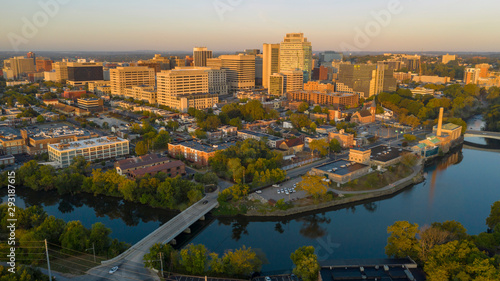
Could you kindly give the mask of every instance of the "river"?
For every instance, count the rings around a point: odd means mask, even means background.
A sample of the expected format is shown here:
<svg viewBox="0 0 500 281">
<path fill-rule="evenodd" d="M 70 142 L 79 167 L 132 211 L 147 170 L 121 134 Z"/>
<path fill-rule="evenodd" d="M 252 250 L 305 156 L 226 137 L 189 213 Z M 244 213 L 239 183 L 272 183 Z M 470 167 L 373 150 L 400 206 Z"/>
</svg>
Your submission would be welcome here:
<svg viewBox="0 0 500 281">
<path fill-rule="evenodd" d="M 463 148 L 426 167 L 426 180 L 391 197 L 324 211 L 318 213 L 298 216 L 284 220 L 239 218 L 235 219 L 217 219 L 209 220 L 197 225 L 193 234 L 181 237 L 181 241 L 205 245 L 212 251 L 222 253 L 227 249 L 239 248 L 243 245 L 257 249 L 266 254 L 269 263 L 264 265 L 263 271 L 286 270 L 292 267 L 290 253 L 299 247 L 305 245 L 315 245 L 319 259 L 380 258 L 385 257 L 384 248 L 387 241 L 387 227 L 400 219 L 423 225 L 450 220 L 460 221 L 471 234 L 477 234 L 486 230 L 485 220 L 489 213 L 491 204 L 500 199 L 500 153 L 467 149 Z M 119 199 L 78 195 L 74 197 L 20 189 L 17 193 L 19 206 L 39 204 L 50 214 L 65 220 L 81 220 L 84 225 L 89 227 L 96 222 L 102 222 L 113 231 L 112 237 L 131 243 L 136 242 L 163 223 L 169 220 L 176 213 L 147 207 L 138 204 L 126 203 Z M 478 129 L 482 124 L 481 118 L 469 119 L 469 128 Z M 484 144 L 484 139 L 468 137 L 468 141 Z"/>
</svg>

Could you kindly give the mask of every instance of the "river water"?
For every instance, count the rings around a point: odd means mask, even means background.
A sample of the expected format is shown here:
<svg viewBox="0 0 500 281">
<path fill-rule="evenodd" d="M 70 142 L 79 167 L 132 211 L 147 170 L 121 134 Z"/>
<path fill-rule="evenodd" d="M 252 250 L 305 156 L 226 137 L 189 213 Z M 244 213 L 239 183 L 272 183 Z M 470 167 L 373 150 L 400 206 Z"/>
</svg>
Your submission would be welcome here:
<svg viewBox="0 0 500 281">
<path fill-rule="evenodd" d="M 290 253 L 299 247 L 305 245 L 315 245 L 319 259 L 380 258 L 385 257 L 384 248 L 387 241 L 387 227 L 399 220 L 404 220 L 422 225 L 449 220 L 461 221 L 470 234 L 477 234 L 486 230 L 485 220 L 489 213 L 491 204 L 500 199 L 500 153 L 462 148 L 425 168 L 426 180 L 403 191 L 389 198 L 380 199 L 285 219 L 251 219 L 247 218 L 225 219 L 214 219 L 195 225 L 193 234 L 180 237 L 182 243 L 202 243 L 212 251 L 222 253 L 227 249 L 239 248 L 243 245 L 257 249 L 265 254 L 270 263 L 264 265 L 263 271 L 286 270 L 292 267 Z M 167 211 L 145 207 L 139 204 L 125 203 L 119 199 L 78 195 L 74 197 L 18 189 L 18 206 L 40 204 L 49 214 L 65 220 L 81 220 L 84 225 L 89 227 L 96 222 L 102 222 L 113 231 L 111 236 L 130 243 L 134 243 L 174 216 L 175 212 Z M 468 127 L 474 129 L 479 129 L 482 124 L 480 117 L 469 120 Z M 468 141 L 485 144 L 485 139 L 468 137 Z M 5 194 L 1 194 L 5 200 Z"/>
</svg>

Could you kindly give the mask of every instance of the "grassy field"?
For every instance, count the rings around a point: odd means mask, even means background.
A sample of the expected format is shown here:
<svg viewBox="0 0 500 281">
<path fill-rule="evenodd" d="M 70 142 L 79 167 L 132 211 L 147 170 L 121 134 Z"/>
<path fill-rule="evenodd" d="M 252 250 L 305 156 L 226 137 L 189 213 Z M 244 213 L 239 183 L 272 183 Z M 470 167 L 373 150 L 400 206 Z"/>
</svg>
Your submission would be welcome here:
<svg viewBox="0 0 500 281">
<path fill-rule="evenodd" d="M 388 167 L 387 171 L 381 173 L 377 171 L 374 172 L 340 186 L 339 190 L 344 191 L 370 191 L 379 189 L 397 181 L 408 176 L 414 171 L 410 168 L 401 164 L 399 164 L 393 167 Z"/>
</svg>

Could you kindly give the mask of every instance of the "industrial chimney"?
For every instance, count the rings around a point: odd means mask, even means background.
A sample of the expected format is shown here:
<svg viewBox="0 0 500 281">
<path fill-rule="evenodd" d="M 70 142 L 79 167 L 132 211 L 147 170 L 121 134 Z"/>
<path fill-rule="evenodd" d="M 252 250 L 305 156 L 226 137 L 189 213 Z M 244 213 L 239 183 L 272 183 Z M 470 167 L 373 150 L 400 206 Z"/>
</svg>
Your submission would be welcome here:
<svg viewBox="0 0 500 281">
<path fill-rule="evenodd" d="M 442 133 L 442 129 L 443 115 L 444 109 L 445 108 L 441 107 L 439 113 L 439 117 L 437 131 L 437 136 L 440 137 Z"/>
</svg>

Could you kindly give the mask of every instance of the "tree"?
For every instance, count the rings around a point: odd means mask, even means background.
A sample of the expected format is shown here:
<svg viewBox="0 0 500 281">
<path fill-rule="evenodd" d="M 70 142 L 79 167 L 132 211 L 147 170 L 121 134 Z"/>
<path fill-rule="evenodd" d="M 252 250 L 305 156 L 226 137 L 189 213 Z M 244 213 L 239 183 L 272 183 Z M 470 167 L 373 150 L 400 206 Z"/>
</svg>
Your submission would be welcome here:
<svg viewBox="0 0 500 281">
<path fill-rule="evenodd" d="M 309 104 L 306 102 L 302 102 L 298 107 L 298 112 L 301 112 L 302 113 L 309 109 Z"/>
<path fill-rule="evenodd" d="M 329 144 L 330 150 L 335 152 L 336 153 L 342 152 L 341 151 L 341 146 L 340 142 L 336 139 L 335 138 L 331 140 Z"/>
<path fill-rule="evenodd" d="M 409 256 L 416 259 L 420 250 L 419 249 L 418 242 L 416 236 L 418 232 L 418 224 L 412 224 L 406 221 L 396 221 L 393 225 L 388 227 L 387 231 L 390 235 L 388 239 L 388 243 L 385 249 L 386 255 L 390 257 L 403 258 Z"/>
<path fill-rule="evenodd" d="M 327 155 L 329 146 L 328 141 L 325 139 L 320 139 L 316 140 L 312 140 L 309 145 L 310 150 L 312 155 L 314 154 L 314 151 L 318 151 L 320 155 L 320 156 L 324 157 L 323 156 Z"/>
<path fill-rule="evenodd" d="M 146 143 L 144 142 L 146 141 L 140 141 L 136 144 L 135 151 L 138 156 L 140 156 L 144 155 L 148 153 L 148 148 Z"/>
<path fill-rule="evenodd" d="M 321 106 L 317 105 L 313 108 L 313 111 L 316 113 L 322 113 L 322 111 Z"/>
<path fill-rule="evenodd" d="M 320 267 L 317 256 L 314 252 L 315 252 L 314 246 L 302 246 L 293 253 L 290 256 L 295 266 L 293 273 L 300 277 L 305 281 L 315 281 L 317 280 Z"/>
<path fill-rule="evenodd" d="M 169 143 L 171 139 L 169 134 L 167 131 L 163 130 L 161 130 L 158 134 L 153 140 L 153 147 L 156 151 L 158 149 L 163 149 L 168 147 L 168 143 Z"/>
<path fill-rule="evenodd" d="M 302 129 L 302 128 L 307 126 L 311 124 L 311 120 L 304 114 L 293 114 L 290 116 L 290 120 L 293 126 L 298 129 Z"/>
<path fill-rule="evenodd" d="M 42 123 L 45 122 L 45 119 L 43 115 L 38 115 L 36 119 L 38 123 Z"/>
<path fill-rule="evenodd" d="M 307 193 L 317 199 L 321 196 L 325 194 L 326 194 L 328 188 L 325 183 L 320 176 L 306 175 L 302 177 L 302 181 L 297 184 L 297 189 L 306 191 Z"/>
<path fill-rule="evenodd" d="M 490 213 L 486 220 L 486 223 L 490 229 L 494 229 L 496 225 L 500 222 L 500 201 L 495 201 L 491 207 Z"/>
<path fill-rule="evenodd" d="M 205 246 L 201 244 L 197 245 L 190 244 L 180 251 L 181 263 L 189 274 L 197 275 L 201 275 L 205 273 L 208 261 L 208 251 Z"/>
<path fill-rule="evenodd" d="M 262 266 L 262 262 L 255 252 L 250 248 L 246 248 L 244 245 L 243 247 L 234 251 L 230 250 L 226 253 L 222 259 L 224 264 L 226 265 L 226 272 L 236 276 L 247 277 L 253 272 L 259 272 Z"/>
<path fill-rule="evenodd" d="M 107 228 L 103 223 L 99 222 L 93 224 L 90 231 L 89 240 L 89 245 L 92 244 L 95 248 L 96 253 L 101 254 L 106 253 L 106 252 L 109 248 L 111 244 L 111 239 L 109 236 L 111 233 L 111 229 Z"/>
<path fill-rule="evenodd" d="M 150 247 L 149 252 L 144 255 L 143 259 L 145 267 L 157 269 L 160 269 L 161 266 L 160 261 L 160 252 L 162 258 L 164 262 L 164 264 L 168 264 L 172 261 L 172 257 L 175 253 L 175 251 L 171 245 L 169 244 L 168 244 L 157 243 Z"/>
<path fill-rule="evenodd" d="M 416 136 L 411 134 L 404 134 L 403 137 L 409 142 L 415 141 L 416 140 Z"/>
<path fill-rule="evenodd" d="M 440 245 L 448 241 L 450 234 L 449 232 L 444 230 L 437 227 L 432 227 L 424 226 L 419 233 L 419 247 L 420 251 L 419 256 L 420 261 L 425 262 L 427 259 L 429 251 L 436 245 Z"/>
<path fill-rule="evenodd" d="M 80 221 L 71 221 L 67 223 L 67 224 L 65 229 L 63 233 L 60 237 L 61 246 L 65 248 L 83 252 L 87 248 L 89 239 L 88 234 L 88 230 L 82 225 Z"/>
</svg>

